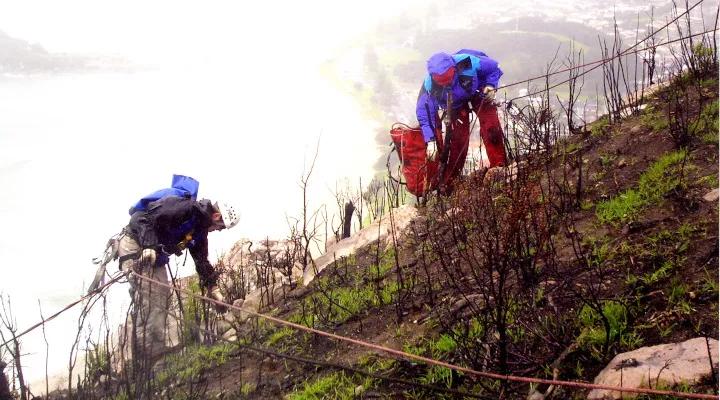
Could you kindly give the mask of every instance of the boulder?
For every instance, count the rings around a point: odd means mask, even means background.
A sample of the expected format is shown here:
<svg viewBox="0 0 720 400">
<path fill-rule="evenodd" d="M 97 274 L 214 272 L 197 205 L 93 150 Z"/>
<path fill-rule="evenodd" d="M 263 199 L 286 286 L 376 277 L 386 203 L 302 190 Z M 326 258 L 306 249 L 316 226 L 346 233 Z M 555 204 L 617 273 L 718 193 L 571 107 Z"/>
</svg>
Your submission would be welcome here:
<svg viewBox="0 0 720 400">
<path fill-rule="evenodd" d="M 299 282 L 302 276 L 302 268 L 303 248 L 299 243 L 289 240 L 273 240 L 268 238 L 255 241 L 248 239 L 242 239 L 235 243 L 231 249 L 223 255 L 222 260 L 223 265 L 233 271 L 242 271 L 243 280 L 249 292 L 268 282 L 282 281 L 289 284 L 286 274 L 289 270 L 293 282 Z M 224 274 L 225 278 L 234 274 Z"/>
<path fill-rule="evenodd" d="M 242 323 L 252 316 L 251 313 L 256 313 L 260 312 L 260 309 L 272 303 L 276 303 L 284 298 L 286 294 L 290 292 L 290 287 L 279 282 L 273 285 L 256 289 L 247 295 L 244 300 L 237 300 L 232 304 L 241 309 L 241 310 L 233 309 L 233 316 L 235 322 Z M 270 297 L 272 293 L 272 298 Z"/>
<path fill-rule="evenodd" d="M 232 342 L 237 341 L 237 335 L 236 330 L 231 328 L 222 335 L 222 338 L 225 340 L 230 341 Z"/>
<path fill-rule="evenodd" d="M 233 328 L 233 327 L 230 322 L 229 322 L 224 319 L 221 319 L 216 322 L 216 326 L 215 329 L 216 333 L 222 336 L 223 335 L 227 332 Z"/>
<path fill-rule="evenodd" d="M 708 202 L 717 202 L 720 197 L 719 189 L 717 188 L 716 188 L 703 196 L 703 199 Z"/>
<path fill-rule="evenodd" d="M 600 373 L 594 380 L 595 384 L 632 388 L 666 388 L 682 383 L 693 384 L 712 374 L 711 361 L 714 371 L 718 370 L 718 341 L 714 339 L 707 339 L 703 337 L 698 337 L 684 342 L 658 345 L 642 348 L 617 355 Z M 622 393 L 618 391 L 600 390 L 594 389 L 588 395 L 587 399 L 616 399 L 637 397 L 636 393 Z"/>
<path fill-rule="evenodd" d="M 308 285 L 314 278 L 317 274 L 340 257 L 346 257 L 356 252 L 356 250 L 377 240 L 384 242 L 383 245 L 387 246 L 392 244 L 391 231 L 394 231 L 396 239 L 401 236 L 401 233 L 417 215 L 417 209 L 411 205 L 404 205 L 392 210 L 392 225 L 390 214 L 386 214 L 350 237 L 339 241 L 329 247 L 325 254 L 314 260 L 303 273 L 303 284 Z"/>
</svg>

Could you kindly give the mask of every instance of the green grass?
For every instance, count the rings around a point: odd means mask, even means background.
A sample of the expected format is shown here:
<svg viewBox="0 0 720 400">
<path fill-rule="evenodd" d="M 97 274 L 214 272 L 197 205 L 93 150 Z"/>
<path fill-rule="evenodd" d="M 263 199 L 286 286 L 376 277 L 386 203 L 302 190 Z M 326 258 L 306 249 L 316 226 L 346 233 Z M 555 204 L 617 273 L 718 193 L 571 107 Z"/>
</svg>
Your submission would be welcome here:
<svg viewBox="0 0 720 400">
<path fill-rule="evenodd" d="M 669 122 L 667 117 L 662 111 L 657 109 L 654 107 L 647 107 L 643 112 L 641 119 L 641 123 L 645 126 L 649 127 L 653 132 L 660 132 L 665 130 L 669 127 Z"/>
<path fill-rule="evenodd" d="M 391 304 L 399 291 L 400 285 L 393 281 L 381 283 L 379 290 L 373 285 L 368 285 L 352 287 L 332 287 L 328 284 L 324 285 L 325 289 L 315 293 L 310 297 L 305 299 L 305 310 L 316 307 L 329 323 L 339 324 L 373 307 L 378 307 Z M 318 316 L 307 316 L 303 318 L 298 316 L 295 322 L 308 326 L 313 323 L 318 321 Z"/>
<path fill-rule="evenodd" d="M 687 300 L 687 295 L 690 290 L 688 285 L 681 282 L 678 278 L 674 278 L 669 288 L 667 298 L 668 296 L 668 304 L 672 309 L 676 310 L 682 314 L 689 314 L 692 310 L 691 306 Z"/>
<path fill-rule="evenodd" d="M 608 320 L 609 328 L 609 333 L 602 322 L 601 315 L 594 309 L 586 305 L 580 311 L 577 321 L 582 331 L 577 340 L 582 347 L 590 351 L 593 356 L 600 359 L 603 354 L 603 349 L 614 343 L 618 343 L 623 347 L 632 349 L 638 347 L 641 343 L 641 339 L 634 333 L 629 331 L 629 314 L 626 307 L 621 303 L 614 301 L 604 301 L 602 304 L 602 314 Z"/>
<path fill-rule="evenodd" d="M 308 381 L 304 383 L 302 388 L 290 394 L 286 398 L 289 400 L 310 400 L 333 399 L 353 399 L 355 396 L 355 385 L 350 378 L 346 376 L 343 372 L 336 372 L 324 376 L 314 381 Z"/>
<path fill-rule="evenodd" d="M 717 297 L 720 292 L 720 284 L 718 281 L 718 275 L 715 269 L 712 274 L 705 269 L 705 277 L 702 284 L 701 289 L 709 294 L 713 297 Z"/>
<path fill-rule="evenodd" d="M 347 400 L 359 398 L 360 393 L 356 393 L 356 388 L 361 387 L 361 392 L 373 387 L 377 386 L 378 380 L 370 377 L 359 377 L 356 375 L 347 375 L 343 372 L 334 372 L 312 381 L 307 381 L 298 389 L 286 396 L 286 400 L 322 400 L 326 399 Z"/>
<path fill-rule="evenodd" d="M 268 347 L 272 347 L 283 341 L 285 338 L 292 337 L 295 332 L 295 329 L 287 327 L 284 327 L 274 332 L 266 339 L 265 343 Z"/>
<path fill-rule="evenodd" d="M 681 167 L 687 156 L 687 151 L 683 149 L 666 154 L 654 163 L 641 175 L 636 188 L 629 189 L 612 199 L 598 203 L 596 209 L 596 215 L 599 221 L 615 225 L 635 220 L 640 212 L 648 206 L 658 203 L 670 192 L 680 187 L 683 175 Z"/>
<path fill-rule="evenodd" d="M 369 267 L 370 278 L 383 278 L 395 265 L 395 252 L 394 248 L 390 248 L 384 253 L 382 255 L 380 259 L 379 265 L 373 264 Z"/>
<path fill-rule="evenodd" d="M 691 134 L 701 138 L 702 141 L 707 144 L 718 144 L 718 136 L 720 127 L 718 120 L 718 115 L 719 109 L 718 100 L 714 100 L 713 102 L 705 106 L 698 118 L 690 124 L 689 129 Z"/>
<path fill-rule="evenodd" d="M 593 137 L 598 137 L 604 135 L 607 131 L 610 126 L 609 119 L 608 115 L 604 115 L 597 120 L 592 123 L 590 127 L 590 132 Z"/>
<path fill-rule="evenodd" d="M 651 386 L 652 389 L 672 391 L 687 393 L 696 393 L 713 394 L 712 389 L 703 391 L 695 388 L 690 384 L 686 382 L 683 382 L 676 384 L 664 381 L 660 381 Z M 636 397 L 636 400 L 679 400 L 684 399 L 684 397 L 680 397 L 668 395 L 649 395 L 643 394 Z"/>
<path fill-rule="evenodd" d="M 207 370 L 224 364 L 229 360 L 231 351 L 236 347 L 231 344 L 224 343 L 211 346 L 198 345 L 186 347 L 185 351 L 182 354 L 172 355 L 166 358 L 166 368 L 157 375 L 157 382 L 160 387 L 164 386 L 173 381 L 181 382 L 185 382 L 198 379 Z"/>
</svg>

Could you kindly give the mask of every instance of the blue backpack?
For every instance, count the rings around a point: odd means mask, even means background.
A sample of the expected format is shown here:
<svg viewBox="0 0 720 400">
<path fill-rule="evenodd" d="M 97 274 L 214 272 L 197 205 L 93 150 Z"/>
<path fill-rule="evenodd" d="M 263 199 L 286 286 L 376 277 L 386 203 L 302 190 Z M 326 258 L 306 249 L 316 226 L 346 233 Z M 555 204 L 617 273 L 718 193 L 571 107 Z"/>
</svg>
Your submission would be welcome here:
<svg viewBox="0 0 720 400">
<path fill-rule="evenodd" d="M 476 50 L 470 49 L 461 49 L 454 53 L 456 55 L 463 54 L 472 55 L 478 57 L 482 56 L 483 57 L 487 57 L 487 56 L 484 52 Z"/>
<path fill-rule="evenodd" d="M 152 202 L 168 196 L 173 196 L 190 198 L 194 200 L 197 198 L 199 187 L 199 182 L 190 177 L 181 175 L 173 175 L 171 186 L 170 188 L 162 189 L 145 196 L 129 209 L 129 214 L 131 215 L 139 211 L 143 211 L 147 209 L 148 204 Z"/>
</svg>

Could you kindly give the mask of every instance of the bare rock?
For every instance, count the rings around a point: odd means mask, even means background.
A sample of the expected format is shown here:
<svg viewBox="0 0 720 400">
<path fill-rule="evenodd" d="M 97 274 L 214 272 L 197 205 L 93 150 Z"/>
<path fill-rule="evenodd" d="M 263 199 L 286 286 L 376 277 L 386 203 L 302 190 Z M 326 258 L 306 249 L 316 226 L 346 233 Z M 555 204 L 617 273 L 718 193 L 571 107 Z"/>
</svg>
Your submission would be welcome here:
<svg viewBox="0 0 720 400">
<path fill-rule="evenodd" d="M 594 380 L 595 384 L 632 388 L 656 388 L 660 386 L 671 386 L 682 383 L 693 384 L 712 374 L 710 356 L 714 370 L 718 369 L 718 341 L 714 339 L 707 339 L 703 337 L 698 337 L 684 342 L 645 347 L 617 355 L 600 373 Z M 610 399 L 633 398 L 638 396 L 632 393 L 594 389 L 588 395 L 587 399 Z"/>
<path fill-rule="evenodd" d="M 222 335 L 226 332 L 232 329 L 232 324 L 225 320 L 226 319 L 221 319 L 216 322 L 216 332 L 221 335 Z"/>
<path fill-rule="evenodd" d="M 377 240 L 381 241 L 386 240 L 386 246 L 392 243 L 392 233 L 397 238 L 417 215 L 417 209 L 413 206 L 407 204 L 392 210 L 392 225 L 390 214 L 386 214 L 352 236 L 336 243 L 329 248 L 325 254 L 319 257 L 304 271 L 303 278 L 303 284 L 308 285 L 315 277 L 318 273 L 341 257 L 346 257 L 356 252 L 356 250 Z"/>
<path fill-rule="evenodd" d="M 236 330 L 231 328 L 222 335 L 222 338 L 228 341 L 237 341 L 237 334 Z"/>
<path fill-rule="evenodd" d="M 356 397 L 362 395 L 365 391 L 365 390 L 364 386 L 360 385 L 354 389 L 354 394 Z"/>
<path fill-rule="evenodd" d="M 236 300 L 233 304 L 241 310 L 233 309 L 233 315 L 234 321 L 240 323 L 244 322 L 254 314 L 259 312 L 261 308 L 277 302 L 283 299 L 290 290 L 290 286 L 279 282 L 273 285 L 258 288 L 246 295 L 244 301 Z"/>
<path fill-rule="evenodd" d="M 716 188 L 709 192 L 703 196 L 703 199 L 708 202 L 717 202 L 720 197 L 720 193 L 718 188 Z"/>
<path fill-rule="evenodd" d="M 256 289 L 269 280 L 272 281 L 299 282 L 302 277 L 302 262 L 304 255 L 303 249 L 298 242 L 287 240 L 274 240 L 266 238 L 261 240 L 253 241 L 249 239 L 242 239 L 235 243 L 231 249 L 222 257 L 222 264 L 228 269 L 221 279 L 237 279 L 240 275 L 250 291 Z M 272 275 L 269 279 L 265 275 L 269 270 Z M 265 271 L 264 274 L 259 275 L 259 271 Z"/>
</svg>

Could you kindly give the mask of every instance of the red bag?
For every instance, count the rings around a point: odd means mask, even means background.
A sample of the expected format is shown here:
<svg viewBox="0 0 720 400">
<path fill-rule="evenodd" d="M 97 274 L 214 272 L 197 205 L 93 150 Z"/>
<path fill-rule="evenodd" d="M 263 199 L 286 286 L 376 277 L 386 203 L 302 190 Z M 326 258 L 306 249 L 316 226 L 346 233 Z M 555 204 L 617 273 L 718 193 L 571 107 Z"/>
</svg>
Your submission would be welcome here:
<svg viewBox="0 0 720 400">
<path fill-rule="evenodd" d="M 426 155 L 426 146 L 420 127 L 412 128 L 402 123 L 395 123 L 391 129 L 390 134 L 397 151 L 402 167 L 402 172 L 405 178 L 406 184 L 408 191 L 417 196 L 422 196 L 434 189 L 437 184 L 437 177 L 439 163 L 436 161 L 428 161 Z"/>
</svg>

